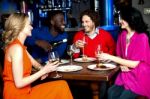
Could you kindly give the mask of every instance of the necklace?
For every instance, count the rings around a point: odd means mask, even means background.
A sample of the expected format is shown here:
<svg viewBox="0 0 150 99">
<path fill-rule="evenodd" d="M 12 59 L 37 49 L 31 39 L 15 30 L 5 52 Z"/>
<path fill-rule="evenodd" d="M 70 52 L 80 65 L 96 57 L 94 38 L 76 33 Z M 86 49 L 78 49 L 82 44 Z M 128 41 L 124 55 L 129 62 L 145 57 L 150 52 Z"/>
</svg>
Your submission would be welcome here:
<svg viewBox="0 0 150 99">
<path fill-rule="evenodd" d="M 129 44 L 130 42 L 130 38 L 133 36 L 134 32 L 130 33 L 132 34 L 127 34 L 126 39 L 126 43 Z"/>
</svg>

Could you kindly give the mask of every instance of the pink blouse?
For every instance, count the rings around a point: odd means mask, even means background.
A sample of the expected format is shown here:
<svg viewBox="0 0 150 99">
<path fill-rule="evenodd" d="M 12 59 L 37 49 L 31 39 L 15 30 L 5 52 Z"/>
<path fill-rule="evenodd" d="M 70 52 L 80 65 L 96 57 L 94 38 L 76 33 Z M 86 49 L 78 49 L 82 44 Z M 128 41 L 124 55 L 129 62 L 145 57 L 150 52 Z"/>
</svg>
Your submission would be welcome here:
<svg viewBox="0 0 150 99">
<path fill-rule="evenodd" d="M 135 32 L 133 36 L 131 37 L 129 47 L 128 45 L 127 53 L 129 54 L 125 55 L 126 43 L 126 38 L 127 32 L 125 31 L 123 31 L 119 36 L 117 43 L 117 55 L 125 59 L 139 61 L 141 62 L 134 68 L 130 70 L 132 71 L 126 72 L 120 72 L 115 82 L 116 85 L 120 85 L 125 87 L 125 89 L 130 90 L 140 95 L 142 95 L 146 96 L 150 99 L 150 60 L 149 62 L 150 56 L 150 48 L 148 38 L 144 33 L 139 34 Z"/>
</svg>

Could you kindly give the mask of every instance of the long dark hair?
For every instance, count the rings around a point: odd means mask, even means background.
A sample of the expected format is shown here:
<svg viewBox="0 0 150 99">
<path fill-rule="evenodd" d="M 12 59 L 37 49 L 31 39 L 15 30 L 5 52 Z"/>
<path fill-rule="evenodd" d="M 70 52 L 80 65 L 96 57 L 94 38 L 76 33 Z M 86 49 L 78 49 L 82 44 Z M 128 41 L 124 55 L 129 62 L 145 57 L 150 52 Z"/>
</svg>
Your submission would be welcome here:
<svg viewBox="0 0 150 99">
<path fill-rule="evenodd" d="M 131 7 L 122 7 L 120 10 L 120 14 L 122 19 L 128 22 L 129 25 L 132 30 L 134 30 L 139 33 L 146 33 L 149 38 L 148 26 L 144 21 L 142 15 L 140 11 L 135 8 Z"/>
</svg>

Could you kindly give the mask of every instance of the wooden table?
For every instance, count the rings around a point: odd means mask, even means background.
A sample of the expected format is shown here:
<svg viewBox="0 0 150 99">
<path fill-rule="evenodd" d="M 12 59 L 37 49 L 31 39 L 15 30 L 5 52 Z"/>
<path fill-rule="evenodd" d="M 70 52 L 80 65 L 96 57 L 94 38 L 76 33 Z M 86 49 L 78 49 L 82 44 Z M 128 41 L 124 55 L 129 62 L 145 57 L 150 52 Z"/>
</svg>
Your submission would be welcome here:
<svg viewBox="0 0 150 99">
<path fill-rule="evenodd" d="M 96 71 L 88 69 L 87 66 L 91 64 L 96 64 L 93 62 L 85 63 L 73 62 L 74 65 L 78 65 L 83 67 L 83 69 L 79 71 L 73 72 L 62 72 L 64 73 L 60 72 L 62 73 L 58 72 L 61 74 L 62 74 L 62 78 L 60 79 L 68 80 L 79 81 L 83 82 L 81 81 L 88 81 L 92 82 L 90 84 L 91 90 L 92 88 L 93 99 L 100 99 L 99 96 L 100 93 L 99 92 L 100 85 L 101 81 L 110 81 L 113 76 L 119 71 L 119 67 L 118 67 L 114 69 L 110 70 Z"/>
</svg>

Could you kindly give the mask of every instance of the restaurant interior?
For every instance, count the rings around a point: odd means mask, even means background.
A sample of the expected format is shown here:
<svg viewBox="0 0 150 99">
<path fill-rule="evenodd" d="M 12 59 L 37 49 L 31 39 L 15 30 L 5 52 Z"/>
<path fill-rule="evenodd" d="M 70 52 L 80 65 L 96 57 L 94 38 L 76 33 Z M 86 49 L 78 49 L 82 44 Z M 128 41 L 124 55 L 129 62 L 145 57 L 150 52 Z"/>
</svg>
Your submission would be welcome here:
<svg viewBox="0 0 150 99">
<path fill-rule="evenodd" d="M 120 29 L 119 24 L 119 7 L 124 6 L 132 6 L 140 10 L 145 20 L 150 27 L 150 4 L 149 0 L 0 0 L 0 35 L 4 29 L 4 23 L 7 18 L 11 13 L 16 12 L 20 12 L 27 13 L 29 16 L 32 22 L 33 28 L 36 27 L 41 27 L 41 26 L 46 24 L 47 13 L 50 11 L 55 10 L 59 10 L 63 11 L 66 25 L 65 30 L 68 34 L 69 35 L 68 42 L 70 45 L 72 42 L 72 40 L 75 33 L 80 30 L 81 26 L 79 18 L 80 13 L 86 9 L 91 9 L 99 13 L 100 17 L 100 27 L 110 32 L 115 41 L 117 40 L 118 34 Z M 81 75 L 77 75 L 77 77 L 74 73 L 72 77 L 66 75 L 66 79 L 67 77 L 69 78 L 68 82 L 69 84 L 74 97 L 74 99 L 98 99 L 97 96 L 93 96 L 93 94 L 97 94 L 97 91 L 92 92 L 94 91 L 92 90 L 98 90 L 96 89 L 99 84 L 88 85 L 91 83 L 91 82 L 87 76 L 87 75 L 84 76 L 85 80 L 79 78 L 79 77 Z M 0 42 L 1 51 L 0 52 L 0 92 L 1 96 L 0 99 L 2 99 L 2 89 L 3 85 L 2 76 L 2 70 L 3 66 L 4 54 L 1 46 L 3 42 Z M 105 77 L 101 78 L 102 80 L 106 79 L 106 81 L 111 80 L 107 83 L 109 87 L 112 84 L 116 74 L 117 68 L 115 72 L 114 70 L 106 76 L 104 74 L 104 72 L 99 73 L 103 75 Z M 37 81 L 32 85 L 37 84 L 52 80 L 56 80 L 54 79 L 47 79 L 41 82 Z M 100 80 L 95 80 L 99 78 L 97 78 L 91 79 L 95 82 L 94 83 L 100 82 Z M 76 77 L 80 79 L 75 81 L 72 79 L 77 79 L 74 77 Z M 105 92 L 105 94 L 104 99 L 106 99 L 107 96 Z M 140 99 L 145 99 L 143 98 L 137 98 Z M 149 26 L 149 30 L 150 32 L 150 28 Z M 93 75 L 95 74 L 94 72 Z M 87 82 L 89 83 L 84 83 Z M 92 87 L 93 89 L 90 88 Z M 103 98 L 98 98 L 101 99 Z"/>
</svg>

